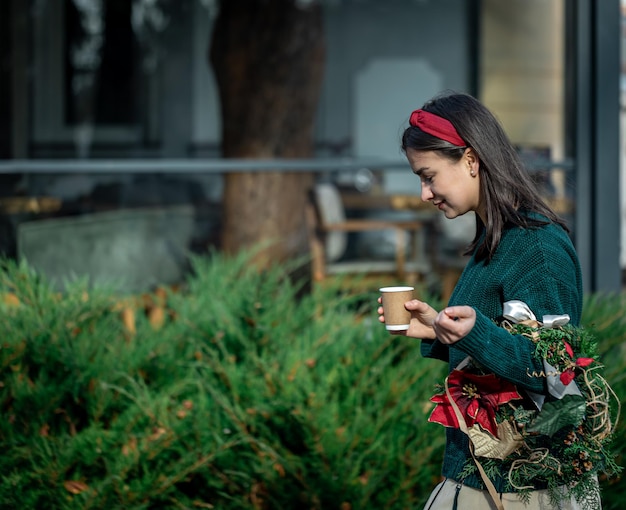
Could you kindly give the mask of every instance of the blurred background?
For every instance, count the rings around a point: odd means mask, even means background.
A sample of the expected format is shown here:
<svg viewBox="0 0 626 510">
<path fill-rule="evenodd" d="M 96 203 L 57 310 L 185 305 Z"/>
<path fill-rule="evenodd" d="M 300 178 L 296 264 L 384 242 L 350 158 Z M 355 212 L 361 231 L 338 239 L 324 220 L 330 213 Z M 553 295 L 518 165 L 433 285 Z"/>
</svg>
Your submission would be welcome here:
<svg viewBox="0 0 626 510">
<path fill-rule="evenodd" d="M 621 129 L 626 87 L 623 46 L 626 8 L 620 0 L 246 0 L 4 0 L 0 7 L 0 251 L 10 258 L 23 258 L 58 282 L 80 275 L 117 282 L 124 290 L 141 291 L 163 284 L 177 284 L 185 275 L 188 254 L 216 249 L 235 252 L 267 239 L 276 242 L 266 258 L 277 261 L 322 250 L 316 280 L 333 272 L 329 263 L 355 260 L 343 270 L 356 270 L 359 261 L 391 261 L 409 271 L 397 244 L 420 266 L 411 273 L 427 279 L 444 266 L 458 267 L 459 262 L 443 262 L 442 253 L 455 256 L 471 237 L 472 217 L 443 224 L 419 203 L 419 185 L 399 149 L 399 138 L 411 112 L 440 91 L 452 90 L 476 95 L 498 116 L 550 204 L 567 219 L 582 262 L 587 292 L 620 290 L 626 259 L 624 145 Z M 336 233 L 314 240 L 325 224 L 315 222 L 323 217 L 412 223 L 421 237 L 410 245 L 392 229 Z M 306 216 L 307 196 L 321 184 L 330 184 L 341 202 L 318 200 L 315 219 Z"/>
</svg>

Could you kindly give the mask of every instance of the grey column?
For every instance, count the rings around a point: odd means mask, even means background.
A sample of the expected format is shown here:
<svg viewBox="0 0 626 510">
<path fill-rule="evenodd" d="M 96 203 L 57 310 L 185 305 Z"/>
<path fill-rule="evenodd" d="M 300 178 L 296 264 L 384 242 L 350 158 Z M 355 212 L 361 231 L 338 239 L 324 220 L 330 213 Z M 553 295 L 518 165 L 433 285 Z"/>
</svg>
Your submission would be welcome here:
<svg viewBox="0 0 626 510">
<path fill-rule="evenodd" d="M 595 292 L 615 292 L 621 290 L 620 249 L 620 213 L 619 180 L 620 150 L 619 123 L 620 107 L 619 103 L 620 55 L 620 0 L 578 0 L 566 3 L 570 9 L 568 13 L 569 37 L 567 46 L 570 50 L 568 82 L 574 85 L 570 97 L 570 124 L 574 129 L 570 131 L 570 147 L 576 162 L 576 228 L 575 239 L 582 266 L 586 293 Z"/>
</svg>

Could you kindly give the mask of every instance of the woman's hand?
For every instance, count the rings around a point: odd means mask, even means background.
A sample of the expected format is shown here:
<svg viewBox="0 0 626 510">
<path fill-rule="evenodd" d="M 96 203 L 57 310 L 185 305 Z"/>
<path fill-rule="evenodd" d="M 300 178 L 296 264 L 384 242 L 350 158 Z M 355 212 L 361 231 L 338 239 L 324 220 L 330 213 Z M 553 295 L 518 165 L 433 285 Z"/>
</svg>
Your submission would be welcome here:
<svg viewBox="0 0 626 510">
<path fill-rule="evenodd" d="M 411 318 L 408 330 L 398 331 L 389 331 L 390 334 L 397 334 L 420 339 L 435 339 L 435 334 L 432 326 L 434 320 L 437 316 L 437 311 L 425 302 L 414 299 L 405 303 L 405 308 L 411 312 Z M 385 323 L 382 304 L 382 297 L 378 297 L 378 303 L 382 305 L 378 307 L 379 321 Z"/>
<path fill-rule="evenodd" d="M 444 344 L 453 344 L 466 336 L 472 329 L 476 322 L 476 313 L 473 307 L 467 306 L 453 306 L 446 308 L 438 313 L 433 322 L 433 329 L 438 340 Z"/>
</svg>

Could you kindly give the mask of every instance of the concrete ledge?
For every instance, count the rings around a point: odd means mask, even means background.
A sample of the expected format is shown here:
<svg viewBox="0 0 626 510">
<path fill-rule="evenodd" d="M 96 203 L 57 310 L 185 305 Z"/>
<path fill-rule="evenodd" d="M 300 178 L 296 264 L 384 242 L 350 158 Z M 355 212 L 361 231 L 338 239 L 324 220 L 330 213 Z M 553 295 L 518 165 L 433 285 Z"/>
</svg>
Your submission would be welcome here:
<svg viewBox="0 0 626 510">
<path fill-rule="evenodd" d="M 17 251 L 19 259 L 24 259 L 33 267 L 52 281 L 54 285 L 62 289 L 67 281 L 79 277 L 88 277 L 91 284 L 106 284 L 120 291 L 141 292 L 160 284 L 170 284 L 179 282 L 184 278 L 194 226 L 194 209 L 190 206 L 173 206 L 156 208 L 118 210 L 80 216 L 24 222 L 17 227 Z"/>
</svg>

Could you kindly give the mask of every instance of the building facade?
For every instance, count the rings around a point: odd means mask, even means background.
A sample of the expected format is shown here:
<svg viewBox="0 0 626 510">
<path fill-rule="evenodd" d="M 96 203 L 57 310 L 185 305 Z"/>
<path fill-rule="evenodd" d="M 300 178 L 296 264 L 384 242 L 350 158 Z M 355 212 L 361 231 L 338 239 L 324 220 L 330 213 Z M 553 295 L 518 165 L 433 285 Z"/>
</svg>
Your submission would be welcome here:
<svg viewBox="0 0 626 510">
<path fill-rule="evenodd" d="M 625 212 L 619 201 L 620 132 L 619 123 L 620 0 L 392 0 L 330 0 L 324 3 L 327 52 L 325 77 L 316 124 L 316 159 L 330 162 L 326 172 L 348 180 L 360 166 L 374 159 L 391 162 L 371 170 L 386 192 L 413 190 L 418 195 L 418 184 L 404 165 L 397 138 L 411 111 L 443 89 L 474 93 L 497 114 L 546 194 L 569 221 L 584 270 L 587 291 L 620 289 L 625 256 L 620 259 L 620 223 Z M 6 0 L 0 8 L 0 164 L 3 198 L 46 197 L 59 200 L 62 205 L 51 217 L 159 206 L 177 207 L 190 228 L 186 243 L 205 245 L 215 239 L 219 221 L 210 205 L 220 203 L 222 174 L 219 170 L 221 124 L 217 92 L 207 55 L 216 3 L 198 0 L 175 2 L 111 0 Z M 24 230 L 20 223 L 40 218 L 43 211 L 4 210 L 6 231 Z M 352 170 L 338 171 L 331 165 L 339 159 L 355 161 Z M 4 245 L 5 252 L 20 251 L 16 232 Z M 40 241 L 31 246 L 30 253 L 44 251 Z"/>
</svg>

